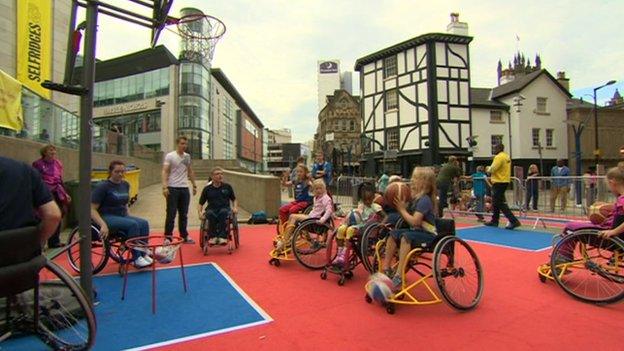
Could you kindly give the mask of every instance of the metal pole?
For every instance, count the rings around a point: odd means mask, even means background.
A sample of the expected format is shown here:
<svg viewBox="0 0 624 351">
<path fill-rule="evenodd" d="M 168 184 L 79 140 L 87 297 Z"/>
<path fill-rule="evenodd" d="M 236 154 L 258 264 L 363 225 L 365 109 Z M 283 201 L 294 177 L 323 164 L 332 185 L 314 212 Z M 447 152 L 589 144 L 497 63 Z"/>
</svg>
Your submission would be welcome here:
<svg viewBox="0 0 624 351">
<path fill-rule="evenodd" d="M 78 213 L 80 236 L 80 255 L 81 285 L 90 304 L 93 298 L 92 281 L 91 250 L 91 217 L 90 213 L 91 193 L 91 175 L 92 137 L 93 95 L 95 76 L 95 59 L 98 7 L 96 3 L 89 1 L 86 7 L 86 22 L 84 54 L 83 86 L 86 90 L 86 94 L 81 97 L 80 141 L 79 164 L 79 204 Z"/>
<path fill-rule="evenodd" d="M 595 147 L 594 151 L 595 155 L 595 160 L 596 164 L 598 164 L 600 155 L 599 157 L 598 151 L 599 147 L 598 134 L 598 121 L 597 100 L 597 90 L 600 88 L 596 88 L 593 90 L 594 110 L 594 131 Z"/>
<path fill-rule="evenodd" d="M 581 134 L 583 130 L 583 125 L 579 125 L 578 129 L 573 125 L 573 130 L 575 138 L 575 152 L 576 174 L 577 177 L 581 176 L 582 161 L 581 154 Z M 576 189 L 576 204 L 582 204 L 582 189 L 583 183 L 579 180 L 578 180 L 575 187 Z"/>
<path fill-rule="evenodd" d="M 72 1 L 71 5 L 70 20 L 70 28 L 68 36 L 65 71 L 64 84 L 67 85 L 72 85 L 72 78 L 77 54 L 74 51 L 74 43 L 73 36 L 76 25 L 77 8 L 78 6 L 76 2 Z"/>
</svg>

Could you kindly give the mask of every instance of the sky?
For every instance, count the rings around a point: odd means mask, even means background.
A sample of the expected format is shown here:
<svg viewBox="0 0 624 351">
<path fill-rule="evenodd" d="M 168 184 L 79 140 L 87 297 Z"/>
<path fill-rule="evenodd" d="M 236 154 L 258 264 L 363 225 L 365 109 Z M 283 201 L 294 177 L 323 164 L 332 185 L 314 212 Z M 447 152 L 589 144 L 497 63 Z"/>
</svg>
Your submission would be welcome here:
<svg viewBox="0 0 624 351">
<path fill-rule="evenodd" d="M 317 127 L 317 60 L 340 59 L 343 70 L 352 71 L 357 58 L 428 32 L 445 32 L 450 12 L 459 12 L 461 21 L 468 22 L 470 35 L 474 37 L 470 47 L 472 87 L 493 87 L 496 83 L 496 68 L 499 58 L 506 64 L 518 50 L 532 59 L 539 52 L 543 67 L 553 74 L 564 70 L 570 81 L 572 94 L 590 101 L 593 88 L 615 79 L 618 83 L 600 90 L 597 99 L 603 102 L 612 96 L 616 87 L 624 94 L 624 37 L 621 25 L 624 12 L 624 0 L 551 0 L 547 1 L 451 0 L 442 1 L 388 0 L 237 0 L 219 1 L 197 0 L 175 0 L 171 15 L 177 15 L 182 7 L 195 7 L 224 21 L 228 29 L 216 48 L 213 67 L 221 68 L 264 124 L 271 129 L 292 128 L 294 142 L 303 142 L 312 139 Z M 99 20 L 97 58 L 108 59 L 149 47 L 150 30 L 102 15 Z M 179 37 L 165 30 L 159 42 L 177 54 Z M 359 95 L 358 75 L 354 73 L 354 94 Z M 129 2 L 122 0 L 106 0 L 130 8 Z"/>
</svg>

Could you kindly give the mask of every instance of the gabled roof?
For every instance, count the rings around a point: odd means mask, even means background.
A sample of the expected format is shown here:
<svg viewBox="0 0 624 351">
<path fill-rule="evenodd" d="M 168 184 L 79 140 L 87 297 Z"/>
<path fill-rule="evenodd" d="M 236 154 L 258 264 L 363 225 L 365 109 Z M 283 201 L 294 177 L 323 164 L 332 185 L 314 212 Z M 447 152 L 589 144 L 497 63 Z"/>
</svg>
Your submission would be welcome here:
<svg viewBox="0 0 624 351">
<path fill-rule="evenodd" d="M 359 72 L 363 65 L 370 63 L 393 54 L 398 53 L 410 48 L 430 41 L 454 43 L 467 44 L 471 42 L 473 38 L 468 36 L 464 36 L 444 33 L 428 33 L 399 43 L 363 57 L 358 59 L 355 64 L 355 70 Z"/>
<path fill-rule="evenodd" d="M 471 106 L 474 107 L 481 107 L 493 109 L 497 109 L 510 110 L 508 105 L 495 100 L 490 100 L 492 89 L 486 88 L 470 88 Z"/>
<path fill-rule="evenodd" d="M 233 85 L 229 80 L 222 70 L 218 68 L 214 68 L 210 70 L 212 75 L 223 87 L 234 99 L 240 108 L 261 128 L 265 128 L 263 124 Z"/>
<path fill-rule="evenodd" d="M 327 95 L 327 98 L 328 102 L 319 112 L 318 116 L 322 115 L 324 111 L 333 106 L 333 105 L 338 99 L 338 97 L 342 96 L 346 96 L 356 104 L 360 105 L 360 98 L 356 96 L 349 94 L 349 92 L 343 89 L 336 89 L 333 95 Z"/>
<path fill-rule="evenodd" d="M 548 78 L 565 94 L 569 97 L 572 97 L 568 90 L 566 90 L 546 69 L 541 69 L 523 76 L 517 77 L 512 81 L 494 88 L 492 91 L 492 99 L 497 99 L 520 91 L 530 84 L 532 82 L 543 74 Z"/>
</svg>

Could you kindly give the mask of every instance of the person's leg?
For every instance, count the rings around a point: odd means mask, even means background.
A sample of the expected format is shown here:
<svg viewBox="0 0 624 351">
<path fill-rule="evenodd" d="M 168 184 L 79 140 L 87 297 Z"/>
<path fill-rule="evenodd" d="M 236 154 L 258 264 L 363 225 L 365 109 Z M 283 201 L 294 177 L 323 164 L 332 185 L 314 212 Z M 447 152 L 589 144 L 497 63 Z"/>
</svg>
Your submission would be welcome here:
<svg viewBox="0 0 624 351">
<path fill-rule="evenodd" d="M 220 208 L 218 212 L 218 237 L 224 240 L 228 239 L 227 238 L 227 234 L 226 225 L 227 219 L 230 213 L 230 209 L 228 208 Z"/>
<path fill-rule="evenodd" d="M 289 209 L 289 215 L 303 212 L 308 206 L 309 205 L 308 202 L 304 201 L 300 201 L 296 202 L 293 202 L 291 207 Z"/>
<path fill-rule="evenodd" d="M 130 239 L 141 235 L 140 233 L 139 224 L 130 217 L 117 216 L 111 215 L 101 215 L 109 228 L 109 232 L 123 232 L 126 239 Z M 135 250 L 132 250 L 132 259 L 135 260 L 143 255 L 143 252 Z"/>
<path fill-rule="evenodd" d="M 215 211 L 208 209 L 206 211 L 206 218 L 208 222 L 208 228 L 207 228 L 209 239 L 208 243 L 211 245 L 217 244 L 216 225 L 218 221 L 218 215 Z"/>
<path fill-rule="evenodd" d="M 382 266 L 382 271 L 387 274 L 393 270 L 391 266 L 394 257 L 396 253 L 397 247 L 397 239 L 400 238 L 400 234 L 402 230 L 392 230 L 386 239 L 384 256 Z"/>
<path fill-rule="evenodd" d="M 558 187 L 554 185 L 550 185 L 552 186 L 551 190 L 550 203 L 550 208 L 551 212 L 554 212 L 555 210 L 555 206 L 558 194 Z"/>
<path fill-rule="evenodd" d="M 447 184 L 441 184 L 439 190 L 439 200 L 438 213 L 438 217 L 441 218 L 443 217 L 443 212 L 444 208 L 448 207 L 448 195 L 449 185 Z"/>
<path fill-rule="evenodd" d="M 62 222 L 62 220 L 57 227 L 54 233 L 47 241 L 48 247 L 53 248 L 61 246 L 60 238 L 60 234 Z M 55 194 L 53 194 L 54 200 L 61 210 L 63 215 L 65 214 L 63 210 L 64 208 L 61 201 L 58 198 Z"/>
<path fill-rule="evenodd" d="M 476 215 L 478 219 L 482 221 L 484 218 L 485 217 L 481 214 L 484 212 L 484 196 L 482 195 L 478 196 L 476 196 L 476 210 L 477 214 Z"/>
<path fill-rule="evenodd" d="M 561 188 L 561 211 L 564 213 L 567 207 L 567 200 L 570 188 L 569 186 L 566 186 Z"/>
<path fill-rule="evenodd" d="M 494 183 L 492 186 L 492 205 L 493 211 L 492 218 L 490 222 L 493 225 L 498 225 L 499 221 L 501 206 L 502 201 L 503 202 L 504 198 L 504 194 L 506 183 Z"/>
<path fill-rule="evenodd" d="M 190 202 L 190 192 L 188 188 L 182 188 L 178 189 L 179 195 L 177 207 L 178 213 L 178 229 L 181 237 L 188 241 L 188 237 L 189 236 L 187 228 L 188 216 L 188 210 Z"/>
<path fill-rule="evenodd" d="M 279 218 L 280 224 L 285 223 L 288 219 L 290 212 L 291 207 L 296 203 L 294 201 L 280 207 L 279 210 Z"/>
<path fill-rule="evenodd" d="M 166 211 L 165 232 L 165 236 L 172 237 L 173 233 L 174 224 L 177 208 L 178 198 L 178 194 L 175 188 L 169 188 L 169 194 L 166 199 Z"/>
<path fill-rule="evenodd" d="M 150 232 L 149 231 L 149 222 L 146 220 L 142 218 L 131 216 L 127 216 L 124 218 L 127 218 L 136 222 L 138 226 L 139 230 L 139 236 L 149 236 Z"/>
<path fill-rule="evenodd" d="M 533 210 L 537 211 L 538 209 L 539 191 L 539 185 L 538 187 L 537 185 L 532 188 L 533 192 L 532 199 L 533 197 L 533 202 L 532 204 Z"/>
<path fill-rule="evenodd" d="M 347 232 L 351 227 L 346 224 L 341 224 L 336 231 L 336 235 L 337 253 L 335 258 L 332 262 L 332 264 L 343 264 L 345 260 L 345 249 L 344 245 Z"/>
</svg>

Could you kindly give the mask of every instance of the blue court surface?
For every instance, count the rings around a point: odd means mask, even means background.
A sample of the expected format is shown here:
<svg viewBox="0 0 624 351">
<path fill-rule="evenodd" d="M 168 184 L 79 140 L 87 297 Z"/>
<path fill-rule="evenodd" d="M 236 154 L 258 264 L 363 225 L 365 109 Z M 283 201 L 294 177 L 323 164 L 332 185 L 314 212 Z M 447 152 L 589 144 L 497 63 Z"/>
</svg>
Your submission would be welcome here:
<svg viewBox="0 0 624 351">
<path fill-rule="evenodd" d="M 508 230 L 501 228 L 482 226 L 477 227 L 460 229 L 457 230 L 457 234 L 460 238 L 473 241 L 507 247 L 531 251 L 539 251 L 550 247 L 552 243 L 553 234 L 549 233 L 523 230 Z"/>
<path fill-rule="evenodd" d="M 179 268 L 163 269 L 157 271 L 157 314 L 151 314 L 151 274 L 149 270 L 128 275 L 128 289 L 125 301 L 120 300 L 123 279 L 117 275 L 99 276 L 94 278 L 94 285 L 97 289 L 100 303 L 95 309 L 97 318 L 97 336 L 94 350 L 105 350 L 142 349 L 149 347 L 162 346 L 178 342 L 213 335 L 269 322 L 273 320 L 258 306 L 214 263 L 186 266 L 188 292 L 184 294 L 181 274 Z M 35 337 L 29 337 L 2 343 L 2 350 L 36 350 L 47 349 Z"/>
</svg>

